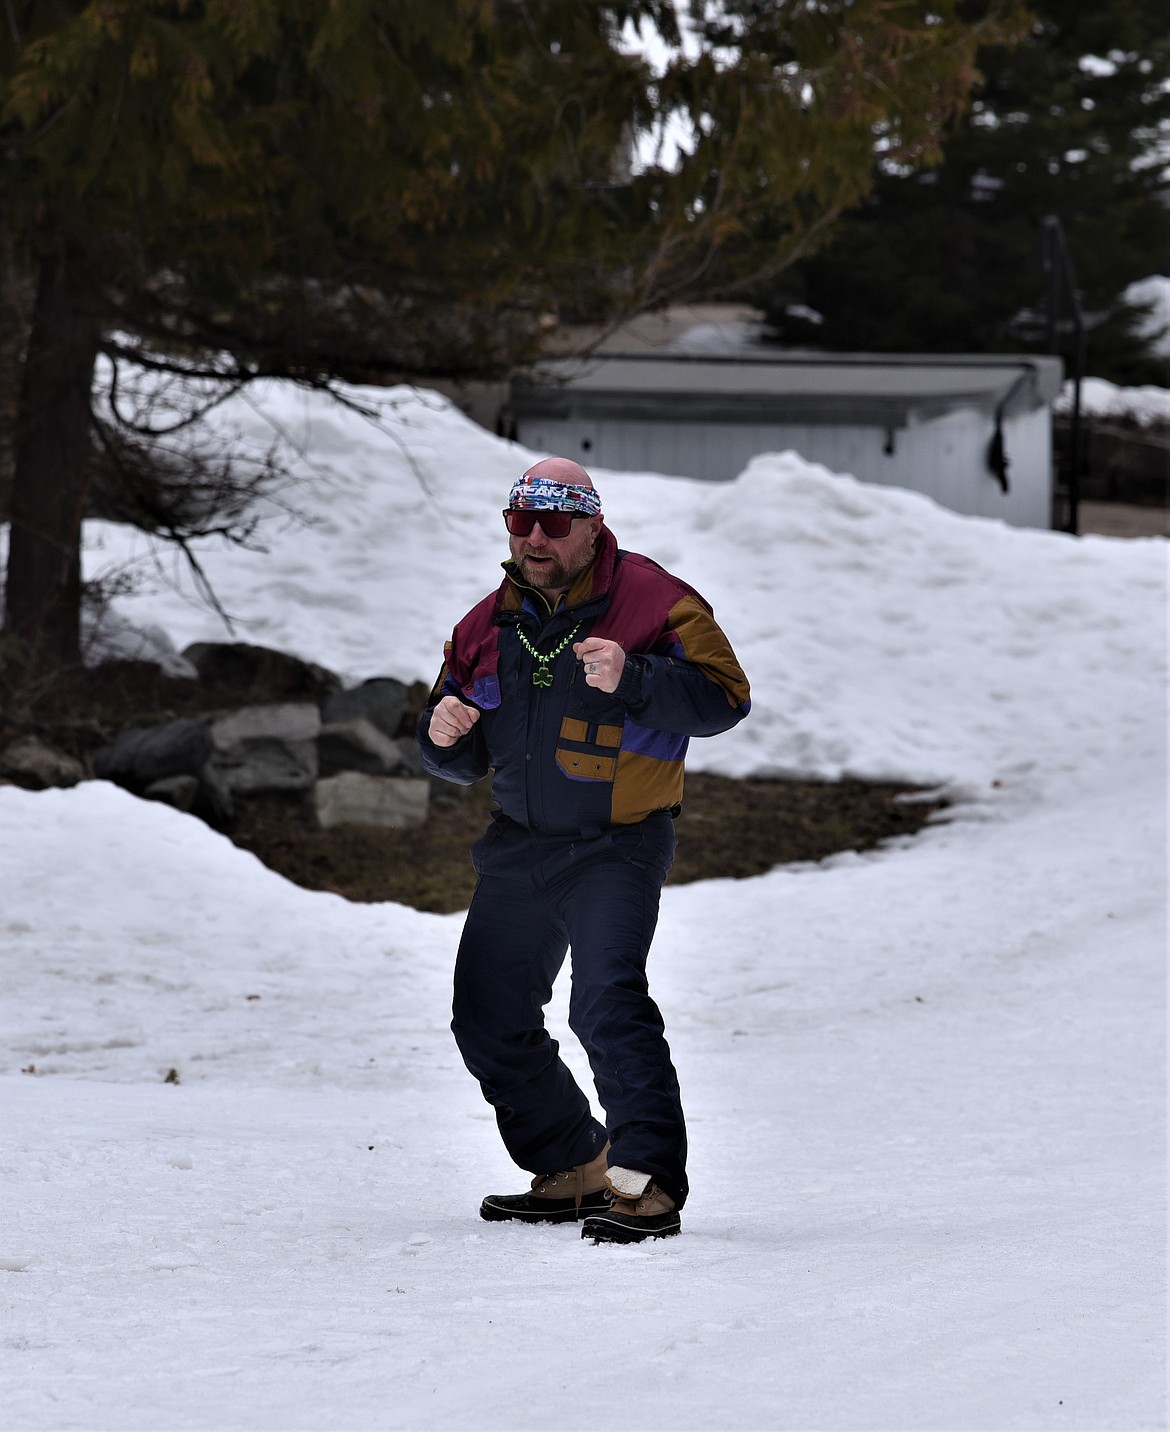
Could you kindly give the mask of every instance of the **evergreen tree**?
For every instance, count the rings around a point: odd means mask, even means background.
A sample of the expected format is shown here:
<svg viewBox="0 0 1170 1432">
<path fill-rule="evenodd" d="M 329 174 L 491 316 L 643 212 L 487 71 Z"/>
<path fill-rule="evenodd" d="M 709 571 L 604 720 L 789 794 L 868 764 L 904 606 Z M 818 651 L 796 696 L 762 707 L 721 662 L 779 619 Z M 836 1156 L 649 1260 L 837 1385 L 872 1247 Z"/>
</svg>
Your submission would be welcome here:
<svg viewBox="0 0 1170 1432">
<path fill-rule="evenodd" d="M 333 376 L 418 379 L 499 374 L 535 351 L 550 316 L 607 322 L 666 300 L 727 289 L 783 267 L 867 189 L 875 133 L 895 160 L 911 166 L 934 154 L 940 129 L 967 98 L 976 46 L 1019 29 L 1021 0 L 990 0 L 976 20 L 956 17 L 957 0 L 842 0 L 816 5 L 704 3 L 699 53 L 681 49 L 673 0 L 596 4 L 565 0 L 236 0 L 7 0 L 0 32 L 0 197 L 6 274 L 24 275 L 33 294 L 17 409 L 5 621 L 10 659 L 47 667 L 76 661 L 80 610 L 79 532 L 91 475 L 91 393 L 96 356 L 216 355 L 217 370 L 243 379 L 276 372 L 319 383 Z M 622 170 L 630 140 L 676 117 L 692 135 L 677 166 Z M 660 77 L 630 48 L 628 34 L 642 25 L 656 31 L 677 56 Z"/>
<path fill-rule="evenodd" d="M 1138 334 L 1142 312 L 1125 303 L 1125 288 L 1152 273 L 1170 273 L 1170 198 L 1166 152 L 1170 110 L 1170 23 L 1163 0 L 1033 0 L 1036 22 L 1026 40 L 1015 49 L 987 48 L 978 55 L 982 76 L 973 104 L 944 145 L 942 164 L 915 175 L 886 164 L 865 204 L 839 224 L 830 243 L 765 296 L 765 305 L 779 339 L 841 350 L 955 352 L 1042 350 L 1046 343 L 1046 280 L 1040 265 L 1042 223 L 1048 214 L 1061 219 L 1089 327 L 1090 370 L 1122 383 L 1170 383 L 1170 370 Z"/>
</svg>

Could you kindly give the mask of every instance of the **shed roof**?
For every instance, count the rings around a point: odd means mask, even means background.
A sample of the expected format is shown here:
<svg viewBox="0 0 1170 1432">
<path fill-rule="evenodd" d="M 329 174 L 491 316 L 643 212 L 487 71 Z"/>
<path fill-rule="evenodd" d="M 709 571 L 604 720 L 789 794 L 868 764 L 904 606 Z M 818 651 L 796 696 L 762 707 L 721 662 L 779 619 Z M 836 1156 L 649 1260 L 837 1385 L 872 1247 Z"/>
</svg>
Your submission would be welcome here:
<svg viewBox="0 0 1170 1432">
<path fill-rule="evenodd" d="M 516 417 L 638 418 L 649 421 L 674 421 L 683 416 L 694 421 L 836 423 L 901 427 L 970 406 L 1001 415 L 1051 405 L 1060 391 L 1063 369 L 1058 357 L 1021 355 L 917 355 L 788 353 L 749 356 L 602 354 L 585 359 L 554 359 L 512 385 L 512 405 Z"/>
</svg>

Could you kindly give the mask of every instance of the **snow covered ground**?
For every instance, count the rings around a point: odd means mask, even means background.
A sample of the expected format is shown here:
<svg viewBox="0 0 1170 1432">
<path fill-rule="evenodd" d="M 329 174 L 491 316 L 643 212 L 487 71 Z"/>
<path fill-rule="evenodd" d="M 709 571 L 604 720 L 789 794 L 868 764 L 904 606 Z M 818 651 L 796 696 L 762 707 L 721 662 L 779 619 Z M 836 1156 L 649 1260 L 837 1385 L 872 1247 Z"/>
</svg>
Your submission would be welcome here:
<svg viewBox="0 0 1170 1432">
<path fill-rule="evenodd" d="M 1134 1429 L 1166 1426 L 1166 543 L 1031 533 L 948 513 L 916 495 L 861 485 L 780 453 L 718 489 L 653 474 L 595 474 L 618 539 L 681 572 L 711 599 L 753 682 L 754 714 L 730 736 L 692 744 L 692 766 L 725 772 L 898 778 L 948 789 L 949 817 L 877 853 L 667 890 L 652 966 L 691 1120 L 693 1190 L 680 1239 L 638 1248 L 592 1247 L 572 1230 L 481 1224 L 481 1194 L 523 1187 L 447 1032 L 449 974 L 461 920 L 296 889 L 198 822 L 100 783 L 39 794 L 0 788 L 0 1108 L 1 1427 L 14 1429 L 356 1429 L 393 1428 Z M 491 584 L 505 545 L 498 510 L 529 454 L 480 431 L 432 394 L 382 394 L 376 422 L 275 385 L 217 411 L 216 422 L 259 450 L 281 430 L 301 524 L 272 511 L 262 554 L 208 546 L 202 559 L 242 638 L 285 648 L 356 678 L 432 678 L 451 624 Z M 105 623 L 106 644 L 138 639 L 181 670 L 177 648 L 224 632 L 131 534 L 93 523 L 85 554 L 90 575 L 134 561 L 144 583 Z M 550 1016 L 584 1081 L 559 987 Z"/>
</svg>

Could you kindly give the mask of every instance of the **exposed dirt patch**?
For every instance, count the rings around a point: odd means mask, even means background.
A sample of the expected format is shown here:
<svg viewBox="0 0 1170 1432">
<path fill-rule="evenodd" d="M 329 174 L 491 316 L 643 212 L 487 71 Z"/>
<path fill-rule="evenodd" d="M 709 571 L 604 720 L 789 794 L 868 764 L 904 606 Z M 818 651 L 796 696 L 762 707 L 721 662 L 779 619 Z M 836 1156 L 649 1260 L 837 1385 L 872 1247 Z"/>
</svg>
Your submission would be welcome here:
<svg viewBox="0 0 1170 1432">
<path fill-rule="evenodd" d="M 704 774 L 687 776 L 684 809 L 678 821 L 678 850 L 668 884 L 718 877 L 742 878 L 764 872 L 783 862 L 816 860 L 845 849 L 865 850 L 891 837 L 915 832 L 938 807 L 938 803 L 902 803 L 895 798 L 914 789 L 906 786 L 769 780 L 735 780 Z M 308 888 L 330 890 L 358 901 L 392 900 L 442 914 L 466 908 L 475 883 L 467 848 L 486 828 L 491 808 L 489 784 L 485 781 L 432 808 L 427 824 L 415 832 L 378 831 L 353 827 L 324 831 L 315 829 L 303 801 L 254 800 L 241 804 L 232 839 L 294 882 Z"/>
<path fill-rule="evenodd" d="M 920 788 L 894 783 L 869 783 L 860 781 L 820 782 L 757 779 L 733 780 L 705 774 L 691 774 L 686 777 L 684 808 L 678 824 L 679 845 L 670 883 L 681 883 L 714 876 L 738 878 L 760 874 L 781 863 L 814 861 L 844 850 L 867 850 L 886 840 L 918 831 L 944 803 L 938 800 L 922 801 Z"/>
<path fill-rule="evenodd" d="M 237 816 L 228 837 L 291 881 L 307 888 L 333 891 L 355 901 L 395 901 L 442 914 L 466 908 L 475 882 L 467 848 L 485 829 L 492 806 L 488 781 L 471 788 L 444 787 L 423 829 L 401 832 L 348 827 L 325 831 L 318 829 L 303 797 L 237 799 Z M 741 878 L 762 873 L 780 863 L 818 860 L 845 849 L 866 850 L 890 838 L 914 833 L 941 806 L 938 801 L 902 800 L 914 787 L 849 781 L 834 783 L 781 780 L 734 780 L 694 772 L 687 776 L 684 807 L 678 822 L 679 845 L 670 884 L 716 877 Z M 92 769 L 92 757 L 124 729 L 266 701 L 314 698 L 311 692 L 280 689 L 247 692 L 165 677 L 149 663 L 117 663 L 82 674 L 32 698 L 9 695 L 0 709 L 0 748 L 19 735 L 33 734 Z M 403 723 L 412 730 L 417 711 L 409 711 Z M 420 706 L 426 691 L 420 686 L 411 705 Z"/>
</svg>

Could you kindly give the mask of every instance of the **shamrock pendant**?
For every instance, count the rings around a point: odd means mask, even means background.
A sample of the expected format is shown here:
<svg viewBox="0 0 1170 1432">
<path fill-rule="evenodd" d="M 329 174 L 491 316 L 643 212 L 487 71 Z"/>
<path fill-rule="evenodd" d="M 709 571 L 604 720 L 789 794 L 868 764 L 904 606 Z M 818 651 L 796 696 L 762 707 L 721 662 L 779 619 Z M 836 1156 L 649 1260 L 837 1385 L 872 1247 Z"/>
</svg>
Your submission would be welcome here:
<svg viewBox="0 0 1170 1432">
<path fill-rule="evenodd" d="M 532 675 L 532 683 L 537 686 L 546 688 L 554 685 L 554 677 L 548 663 L 558 657 L 566 648 L 572 640 L 581 625 L 579 621 L 552 651 L 542 654 L 534 647 L 522 629 L 516 627 L 516 634 L 521 644 L 538 664 Z"/>
</svg>

